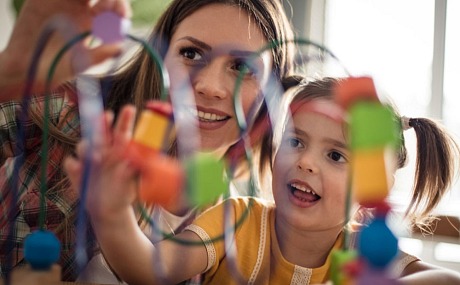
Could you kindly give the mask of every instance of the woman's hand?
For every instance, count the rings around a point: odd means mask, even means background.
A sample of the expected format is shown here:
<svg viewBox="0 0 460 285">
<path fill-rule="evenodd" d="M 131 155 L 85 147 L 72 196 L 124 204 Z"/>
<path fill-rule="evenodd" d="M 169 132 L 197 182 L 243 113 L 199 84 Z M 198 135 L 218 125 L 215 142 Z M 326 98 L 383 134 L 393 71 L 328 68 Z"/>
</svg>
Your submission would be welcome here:
<svg viewBox="0 0 460 285">
<path fill-rule="evenodd" d="M 45 0 L 41 1 L 31 0 L 26 0 L 17 19 L 10 39 L 5 50 L 0 53 L 0 102 L 13 99 L 20 99 L 25 83 L 28 68 L 39 37 L 45 25 L 55 16 L 60 14 L 73 23 L 77 34 L 91 30 L 92 20 L 94 16 L 104 11 L 112 11 L 128 19 L 131 15 L 131 9 L 127 0 L 99 0 L 92 6 L 89 0 Z M 109 58 L 113 57 L 121 52 L 121 44 L 102 45 L 92 49 L 82 42 L 73 47 L 73 51 L 78 50 L 81 56 L 85 57 L 85 61 L 76 71 L 72 61 L 75 55 L 71 51 L 66 53 L 58 65 L 51 85 L 54 87 L 72 78 L 78 73 Z M 56 31 L 51 38 L 39 60 L 39 65 L 32 93 L 38 93 L 43 92 L 47 74 L 51 63 L 57 53 L 68 40 L 68 37 L 77 35 L 67 35 L 63 37 L 62 32 Z"/>
<path fill-rule="evenodd" d="M 106 222 L 117 222 L 117 213 L 131 211 L 132 205 L 137 200 L 137 175 L 138 177 L 137 169 L 129 163 L 125 156 L 125 151 L 132 137 L 132 131 L 135 118 L 135 108 L 132 106 L 127 106 L 122 109 L 113 130 L 107 129 L 106 134 L 94 139 L 92 149 L 89 149 L 89 144 L 85 141 L 80 142 L 77 147 L 77 158 L 71 157 L 65 158 L 64 167 L 71 181 L 73 187 L 80 190 L 81 186 L 81 179 L 85 167 L 89 167 L 90 176 L 87 190 L 86 207 L 94 223 L 101 219 Z M 107 126 L 112 126 L 113 114 L 108 112 L 105 115 L 105 122 Z M 90 164 L 85 165 L 85 157 L 89 157 Z"/>
</svg>

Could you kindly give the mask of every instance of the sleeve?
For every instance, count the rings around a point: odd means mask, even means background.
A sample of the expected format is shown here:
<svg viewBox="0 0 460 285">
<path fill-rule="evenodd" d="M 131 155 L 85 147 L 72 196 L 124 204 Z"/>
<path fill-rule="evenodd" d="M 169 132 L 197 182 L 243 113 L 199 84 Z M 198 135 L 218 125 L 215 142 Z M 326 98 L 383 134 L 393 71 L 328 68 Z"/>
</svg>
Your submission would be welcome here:
<svg viewBox="0 0 460 285">
<path fill-rule="evenodd" d="M 25 134 L 25 139 L 19 137 L 19 122 L 22 109 L 21 104 L 13 101 L 0 104 L 0 199 L 2 206 L 0 210 L 0 248 L 6 244 L 7 239 L 15 239 L 15 251 L 21 252 L 22 242 L 26 235 L 39 226 L 40 200 L 41 171 L 42 157 L 42 128 L 29 117 L 26 121 L 21 123 Z M 46 183 L 46 213 L 45 226 L 56 234 L 65 249 L 62 255 L 65 265 L 70 265 L 70 253 L 74 239 L 74 213 L 78 200 L 78 192 L 66 189 L 65 174 L 62 168 L 63 159 L 73 150 L 73 146 L 79 137 L 79 122 L 76 103 L 69 98 L 75 94 L 70 86 L 62 86 L 49 96 L 33 97 L 30 105 L 38 110 L 38 120 L 44 120 L 43 112 L 45 100 L 49 100 L 49 117 L 54 133 L 47 141 L 48 145 Z M 22 254 L 14 256 L 13 264 L 21 262 Z M 11 232 L 8 226 L 11 222 L 12 217 L 16 230 Z M 63 276 L 67 276 L 69 271 L 64 265 L 63 270 Z M 5 251 L 0 254 L 2 258 L 9 254 Z"/>
<path fill-rule="evenodd" d="M 400 250 L 399 249 L 398 255 L 394 261 L 391 267 L 391 274 L 396 277 L 399 277 L 407 266 L 413 262 L 421 260 L 418 257 L 411 255 Z"/>
<path fill-rule="evenodd" d="M 0 226 L 3 226 L 9 212 L 13 207 L 12 203 L 13 199 L 11 191 L 14 187 L 20 195 L 17 199 L 19 204 L 31 190 L 38 191 L 41 181 L 40 176 L 42 137 L 42 128 L 32 120 L 29 115 L 24 122 L 20 122 L 22 111 L 21 103 L 11 101 L 0 104 L 0 179 L 0 200 L 3 206 L 0 212 Z M 67 155 L 71 139 L 79 137 L 78 114 L 75 104 L 67 96 L 73 91 L 67 86 L 59 89 L 48 96 L 34 97 L 30 101 L 31 108 L 35 108 L 41 113 L 44 109 L 45 100 L 49 100 L 49 119 L 55 129 L 62 135 L 63 141 L 49 139 L 47 164 L 48 162 L 47 185 L 48 190 L 60 182 L 64 176 L 62 165 L 63 158 Z M 21 124 L 25 137 L 20 137 L 19 124 Z"/>
<path fill-rule="evenodd" d="M 234 233 L 232 239 L 235 240 L 244 225 L 250 218 L 247 217 L 249 207 L 248 202 L 249 200 L 245 198 L 230 198 L 203 212 L 191 225 L 189 225 L 184 229 L 187 230 L 192 231 L 198 235 L 205 244 L 208 254 L 208 264 L 204 272 L 210 271 L 213 272 L 218 268 L 220 261 L 226 256 L 226 249 L 224 239 L 224 231 L 226 236 L 230 236 Z M 225 216 L 229 219 L 226 226 L 224 222 Z"/>
<path fill-rule="evenodd" d="M 15 157 L 26 151 L 32 151 L 40 144 L 42 137 L 42 128 L 35 123 L 29 114 L 24 118 L 22 111 L 22 103 L 14 101 L 9 101 L 0 104 L 0 165 L 3 165 L 8 158 Z M 46 99 L 49 103 L 49 120 L 60 130 L 64 133 L 74 132 L 75 128 L 74 124 L 69 130 L 68 126 L 72 125 L 73 117 L 76 110 L 76 105 L 71 98 L 75 98 L 76 91 L 72 83 L 64 85 L 48 96 L 41 95 L 32 97 L 29 104 L 29 110 L 33 109 L 37 109 L 43 120 L 44 116 L 40 113 L 44 112 Z M 23 130 L 25 138 L 20 138 L 20 123 Z M 25 148 L 21 147 L 25 144 Z"/>
<path fill-rule="evenodd" d="M 3 165 L 8 157 L 12 157 L 18 155 L 20 151 L 18 147 L 18 123 L 21 107 L 18 102 L 11 101 L 0 104 L 0 143 L 1 141 L 0 150 L 0 165 Z"/>
</svg>

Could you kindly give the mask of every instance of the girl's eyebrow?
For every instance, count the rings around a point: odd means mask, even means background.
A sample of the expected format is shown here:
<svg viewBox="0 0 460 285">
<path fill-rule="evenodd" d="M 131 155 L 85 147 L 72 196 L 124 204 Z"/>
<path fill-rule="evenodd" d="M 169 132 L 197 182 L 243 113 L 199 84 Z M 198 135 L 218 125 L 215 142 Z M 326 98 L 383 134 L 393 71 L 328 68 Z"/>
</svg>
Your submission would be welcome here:
<svg viewBox="0 0 460 285">
<path fill-rule="evenodd" d="M 333 139 L 328 138 L 323 141 L 325 141 L 334 145 L 339 148 L 346 149 L 348 149 L 348 145 L 340 141 Z"/>
<path fill-rule="evenodd" d="M 339 148 L 346 149 L 348 149 L 348 145 L 345 143 L 341 141 L 334 139 L 330 138 L 326 138 L 322 140 L 325 142 L 331 144 Z M 294 131 L 295 134 L 308 138 L 311 136 L 305 132 L 304 131 L 297 128 L 295 128 Z"/>
</svg>

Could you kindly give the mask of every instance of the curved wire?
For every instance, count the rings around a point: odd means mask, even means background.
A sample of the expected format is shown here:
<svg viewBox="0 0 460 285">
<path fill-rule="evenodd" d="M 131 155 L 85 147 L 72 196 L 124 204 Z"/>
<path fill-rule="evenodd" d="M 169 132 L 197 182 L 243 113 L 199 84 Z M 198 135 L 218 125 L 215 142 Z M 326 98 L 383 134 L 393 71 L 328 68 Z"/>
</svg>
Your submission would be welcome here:
<svg viewBox="0 0 460 285">
<path fill-rule="evenodd" d="M 240 72 L 236 81 L 233 95 L 235 112 L 240 132 L 240 137 L 243 138 L 246 158 L 250 166 L 251 178 L 248 184 L 251 193 L 255 192 L 254 185 L 252 180 L 255 176 L 254 171 L 252 153 L 248 150 L 251 148 L 249 139 L 248 128 L 248 124 L 240 99 L 241 95 L 240 90 L 244 76 L 248 73 L 252 66 L 255 59 L 260 57 L 264 52 L 283 45 L 291 43 L 299 45 L 308 45 L 313 46 L 328 54 L 340 64 L 346 74 L 350 76 L 350 73 L 334 54 L 326 47 L 308 39 L 297 38 L 293 40 L 273 40 L 265 46 L 260 49 L 246 60 L 247 67 Z M 274 100 L 266 100 L 268 95 L 274 98 L 283 90 L 280 87 L 280 83 L 273 80 L 268 80 L 268 86 L 271 86 L 275 92 L 262 92 L 262 98 L 268 104 L 267 108 L 270 115 L 280 106 L 273 106 Z M 243 278 L 237 265 L 236 256 L 236 244 L 232 248 L 234 252 L 226 256 L 234 275 L 239 281 Z M 226 240 L 229 239 L 233 236 L 229 234 L 230 235 L 225 236 L 225 242 L 229 243 L 231 242 Z M 351 191 L 347 191 L 347 204 L 350 200 L 349 196 Z M 272 123 L 277 119 L 273 116 L 270 116 Z M 346 221 L 349 221 L 349 214 L 346 212 Z M 259 104 L 262 102 L 254 102 L 254 104 Z M 272 85 L 277 84 L 278 88 Z M 245 210 L 249 212 L 249 207 Z M 348 241 L 348 236 L 345 241 Z M 348 203 L 346 207 L 348 209 Z"/>
<path fill-rule="evenodd" d="M 58 52 L 53 60 L 49 70 L 45 87 L 45 92 L 44 123 L 42 141 L 43 139 L 42 150 L 43 154 L 41 164 L 42 162 L 40 201 L 41 206 L 40 215 L 40 225 L 43 227 L 46 211 L 45 207 L 46 179 L 46 166 L 48 154 L 48 148 L 49 120 L 49 95 L 51 92 L 51 84 L 57 65 L 60 61 L 65 53 L 74 45 L 87 37 L 91 35 L 91 31 L 87 31 L 76 36 L 65 44 Z M 90 153 L 92 152 L 93 144 L 92 134 L 89 129 L 84 135 L 89 137 L 87 138 L 90 143 L 89 147 L 83 159 L 84 168 L 82 175 L 82 180 L 80 192 L 80 204 L 77 223 L 77 235 L 79 235 L 77 242 L 76 259 L 81 270 L 87 260 L 86 251 L 77 249 L 83 247 L 86 239 L 84 235 L 86 233 L 85 226 L 86 216 L 84 208 L 89 180 L 91 166 Z M 163 67 L 163 63 L 158 55 L 146 42 L 131 35 L 126 35 L 131 39 L 141 43 L 147 51 L 161 72 L 162 85 L 161 96 L 163 100 L 167 100 L 169 85 L 169 75 Z M 99 111 L 93 110 L 97 113 L 91 114 L 85 114 L 91 116 L 94 120 Z M 80 109 L 81 116 L 84 116 Z M 83 100 L 83 96 L 78 98 Z M 92 125 L 89 121 L 87 125 Z"/>
<path fill-rule="evenodd" d="M 10 187 L 12 197 L 11 208 L 9 209 L 8 218 L 10 224 L 7 241 L 7 252 L 11 251 L 14 245 L 13 240 L 13 235 L 15 231 L 15 224 L 14 217 L 16 216 L 14 212 L 18 201 L 19 191 L 19 171 L 21 167 L 25 162 L 26 141 L 25 124 L 28 118 L 28 114 L 27 111 L 29 107 L 31 95 L 31 92 L 37 71 L 39 59 L 54 31 L 55 23 L 52 21 L 46 25 L 40 34 L 36 46 L 32 55 L 31 62 L 27 72 L 26 83 L 23 92 L 21 106 L 22 111 L 18 123 L 18 143 L 17 147 L 22 150 L 20 156 L 19 154 L 13 164 L 13 169 Z M 10 284 L 10 275 L 9 273 L 12 267 L 12 257 L 10 253 L 7 258 L 6 271 L 6 283 Z M 3 195 L 1 198 L 3 202 Z"/>
</svg>

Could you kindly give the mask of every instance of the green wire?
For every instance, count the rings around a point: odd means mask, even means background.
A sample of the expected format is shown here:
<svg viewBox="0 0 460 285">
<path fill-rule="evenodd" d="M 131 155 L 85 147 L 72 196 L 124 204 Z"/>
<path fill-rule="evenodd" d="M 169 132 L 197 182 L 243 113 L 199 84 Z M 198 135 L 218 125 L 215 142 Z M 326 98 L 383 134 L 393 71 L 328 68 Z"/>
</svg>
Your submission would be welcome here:
<svg viewBox="0 0 460 285">
<path fill-rule="evenodd" d="M 169 76 L 165 68 L 162 60 L 158 53 L 154 51 L 152 47 L 146 42 L 143 40 L 132 35 L 128 35 L 129 38 L 134 41 L 138 42 L 146 49 L 150 56 L 153 60 L 156 66 L 160 72 L 161 81 L 163 84 L 162 86 L 160 100 L 163 101 L 167 101 L 168 97 L 169 83 Z"/>
<path fill-rule="evenodd" d="M 91 32 L 85 32 L 76 36 L 63 46 L 63 47 L 57 54 L 53 60 L 48 73 L 45 88 L 44 116 L 44 122 L 42 140 L 42 146 L 41 151 L 42 155 L 41 160 L 41 172 L 40 195 L 40 204 L 39 225 L 40 229 L 44 230 L 45 219 L 46 213 L 45 200 L 45 196 L 47 189 L 47 162 L 48 154 L 49 118 L 49 104 L 51 92 L 51 81 L 58 63 L 64 54 L 75 44 L 87 37 Z"/>
<path fill-rule="evenodd" d="M 80 34 L 74 37 L 61 48 L 56 55 L 51 64 L 48 73 L 45 88 L 44 117 L 44 122 L 42 140 L 41 174 L 40 193 L 40 202 L 39 225 L 40 229 L 44 229 L 46 213 L 45 201 L 45 196 L 47 189 L 47 162 L 48 154 L 49 118 L 49 99 L 51 92 L 51 82 L 58 64 L 66 52 L 74 45 L 89 36 L 92 32 L 88 31 Z M 163 62 L 158 54 L 143 40 L 131 35 L 126 35 L 131 39 L 142 44 L 160 71 L 162 85 L 161 90 L 161 101 L 167 101 L 168 97 L 169 83 L 169 77 L 167 72 L 163 66 Z M 141 213 L 145 213 L 144 208 Z"/>
<path fill-rule="evenodd" d="M 296 38 L 297 39 L 284 41 L 280 40 L 273 40 L 250 57 L 249 56 L 248 63 L 250 64 L 264 52 L 283 45 L 286 44 L 291 43 L 303 45 L 311 45 L 328 54 L 338 62 L 348 76 L 351 74 L 335 55 L 326 47 L 308 39 Z M 240 100 L 240 89 L 244 75 L 247 73 L 248 69 L 246 68 L 239 73 L 235 87 L 233 96 L 234 98 L 234 104 L 235 112 L 241 135 L 247 130 L 247 124 L 245 118 L 244 111 L 241 104 L 237 104 Z M 345 221 L 348 222 L 350 218 L 349 213 L 351 206 L 351 174 L 350 177 L 346 197 L 346 206 Z M 249 163 L 251 171 L 251 180 L 253 177 L 252 168 L 252 156 L 246 147 L 250 144 L 245 141 L 245 147 L 247 159 Z M 344 233 L 344 248 L 347 249 L 348 247 L 350 236 L 349 232 L 345 230 Z M 252 191 L 253 185 L 250 180 L 250 186 Z"/>
</svg>

